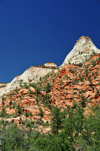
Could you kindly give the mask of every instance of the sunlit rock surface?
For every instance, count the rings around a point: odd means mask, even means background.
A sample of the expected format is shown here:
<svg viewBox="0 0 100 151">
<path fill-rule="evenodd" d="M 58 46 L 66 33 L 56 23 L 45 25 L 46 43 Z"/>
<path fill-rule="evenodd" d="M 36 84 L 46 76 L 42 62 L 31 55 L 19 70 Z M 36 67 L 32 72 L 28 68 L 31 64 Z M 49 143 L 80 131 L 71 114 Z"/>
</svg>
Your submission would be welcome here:
<svg viewBox="0 0 100 151">
<path fill-rule="evenodd" d="M 63 63 L 60 67 L 61 68 L 66 64 L 71 64 L 69 63 L 73 64 L 77 64 L 82 63 L 89 59 L 90 57 L 96 53 L 100 53 L 100 50 L 93 44 L 92 40 L 88 37 L 83 36 L 79 38 L 73 48 L 66 57 Z"/>
</svg>

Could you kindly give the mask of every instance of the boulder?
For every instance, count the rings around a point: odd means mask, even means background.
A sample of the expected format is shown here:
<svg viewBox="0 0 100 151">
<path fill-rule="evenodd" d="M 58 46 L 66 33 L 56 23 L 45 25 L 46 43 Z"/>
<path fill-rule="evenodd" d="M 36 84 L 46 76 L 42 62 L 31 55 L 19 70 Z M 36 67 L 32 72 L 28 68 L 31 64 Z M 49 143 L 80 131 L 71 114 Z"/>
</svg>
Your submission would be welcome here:
<svg viewBox="0 0 100 151">
<path fill-rule="evenodd" d="M 30 89 L 32 93 L 33 92 L 35 95 L 35 88 L 31 87 L 29 87 L 29 91 Z"/>
<path fill-rule="evenodd" d="M 42 96 L 46 95 L 46 91 L 40 91 L 40 93 Z"/>
</svg>

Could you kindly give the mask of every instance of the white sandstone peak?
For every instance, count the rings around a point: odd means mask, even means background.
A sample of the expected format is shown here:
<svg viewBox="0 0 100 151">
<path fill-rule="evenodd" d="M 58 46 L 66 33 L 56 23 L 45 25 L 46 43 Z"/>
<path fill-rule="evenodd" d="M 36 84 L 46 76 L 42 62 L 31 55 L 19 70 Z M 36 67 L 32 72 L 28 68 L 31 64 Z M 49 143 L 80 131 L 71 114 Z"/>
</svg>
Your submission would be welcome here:
<svg viewBox="0 0 100 151">
<path fill-rule="evenodd" d="M 77 64 L 85 62 L 86 60 L 90 58 L 90 56 L 94 53 L 100 53 L 100 50 L 93 44 L 92 40 L 88 37 L 83 36 L 78 39 L 80 40 L 77 40 L 73 48 L 66 57 L 63 63 L 60 67 L 61 69 L 65 64 L 69 64 L 69 63 L 73 64 Z"/>
</svg>

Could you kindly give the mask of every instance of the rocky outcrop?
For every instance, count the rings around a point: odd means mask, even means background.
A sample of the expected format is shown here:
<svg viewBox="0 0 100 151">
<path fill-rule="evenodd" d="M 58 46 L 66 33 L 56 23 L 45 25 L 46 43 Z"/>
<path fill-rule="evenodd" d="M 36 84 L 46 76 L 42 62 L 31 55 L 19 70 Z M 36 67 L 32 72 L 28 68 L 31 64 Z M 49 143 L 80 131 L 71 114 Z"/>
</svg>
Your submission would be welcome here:
<svg viewBox="0 0 100 151">
<path fill-rule="evenodd" d="M 45 63 L 44 66 L 47 67 L 56 67 L 57 69 L 57 65 L 55 63 L 49 62 L 47 63 Z"/>
<path fill-rule="evenodd" d="M 15 89 L 21 85 L 23 85 L 23 83 L 32 83 L 30 82 L 34 83 L 38 82 L 40 78 L 41 77 L 42 77 L 49 73 L 50 71 L 51 73 L 53 69 L 49 68 L 45 68 L 37 67 L 31 66 L 33 67 L 28 68 L 24 73 L 20 75 L 15 77 L 9 84 L 0 91 L 0 98 L 2 95 L 6 95 L 9 91 L 11 91 Z"/>
<path fill-rule="evenodd" d="M 66 65 L 62 68 L 53 85 L 51 89 L 50 95 L 52 96 L 51 102 L 53 105 L 57 105 L 59 107 L 66 107 L 66 103 L 68 105 L 72 105 L 74 100 L 75 101 L 78 103 L 82 103 L 83 100 L 87 105 L 88 106 L 92 105 L 96 105 L 100 104 L 100 54 L 97 54 L 92 57 L 82 65 L 82 67 L 75 65 Z"/>
<path fill-rule="evenodd" d="M 82 63 L 89 59 L 90 57 L 96 53 L 100 53 L 100 50 L 98 49 L 97 48 L 93 43 L 91 39 L 88 37 L 83 36 L 79 38 L 73 48 L 66 57 L 63 63 L 60 67 L 61 68 L 66 64 L 71 64 L 69 63 L 73 64 L 77 64 Z"/>
<path fill-rule="evenodd" d="M 6 88 L 4 87 L 8 87 L 6 86 L 10 83 L 0 83 L 0 93 Z"/>
<path fill-rule="evenodd" d="M 55 106 L 64 108 L 68 105 L 72 106 L 73 102 L 76 102 L 80 104 L 84 109 L 84 114 L 86 114 L 89 112 L 89 108 L 93 105 L 97 106 L 100 102 L 100 54 L 97 54 L 92 57 L 81 66 L 70 64 L 65 65 L 60 71 L 58 70 L 57 69 L 47 74 L 45 77 L 41 78 L 40 82 L 37 83 L 36 88 L 35 87 L 31 85 L 27 88 L 24 87 L 26 86 L 18 87 L 18 89 L 8 93 L 4 101 L 0 101 L 0 111 L 2 111 L 2 107 L 6 108 L 6 112 L 11 116 L 7 119 L 8 123 L 12 121 L 18 124 L 20 127 L 23 123 L 24 119 L 26 120 L 30 120 L 34 121 L 38 123 L 41 122 L 41 116 L 44 123 L 45 124 L 46 122 L 50 122 L 51 116 L 50 116 L 52 105 Z M 21 115 L 18 111 L 18 106 L 20 103 L 21 113 Z M 45 89 L 46 87 L 52 85 L 52 87 L 50 87 L 49 92 Z M 51 129 L 47 129 L 46 128 L 45 133 Z M 37 88 L 39 88 L 38 94 L 37 92 Z M 39 129 L 40 131 L 40 126 Z"/>
</svg>

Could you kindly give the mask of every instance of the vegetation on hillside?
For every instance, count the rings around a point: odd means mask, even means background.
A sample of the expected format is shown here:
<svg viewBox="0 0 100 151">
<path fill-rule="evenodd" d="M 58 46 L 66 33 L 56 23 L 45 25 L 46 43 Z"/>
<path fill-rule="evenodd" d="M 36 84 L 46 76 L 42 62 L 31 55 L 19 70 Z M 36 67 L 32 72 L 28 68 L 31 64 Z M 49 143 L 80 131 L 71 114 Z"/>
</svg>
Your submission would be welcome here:
<svg viewBox="0 0 100 151">
<path fill-rule="evenodd" d="M 0 116 L 0 149 L 3 151 L 100 151 L 100 107 L 99 103 L 100 89 L 100 81 L 99 77 L 100 73 L 99 68 L 100 70 L 100 56 L 93 60 L 87 61 L 87 63 L 80 66 L 73 65 L 69 65 L 68 69 L 64 68 L 59 72 L 52 72 L 43 77 L 41 77 L 39 83 L 33 83 L 31 82 L 27 83 L 23 83 L 23 81 L 20 81 L 20 88 L 17 88 L 13 91 L 9 93 L 6 97 L 2 97 Z M 15 123 L 17 119 L 18 123 Z"/>
<path fill-rule="evenodd" d="M 72 107 L 68 106 L 67 105 L 67 109 L 62 110 L 56 107 L 55 106 L 52 110 L 52 115 L 51 122 L 50 127 L 51 125 L 51 131 L 47 134 L 41 133 L 37 131 L 35 131 L 35 123 L 30 122 L 26 120 L 25 126 L 26 124 L 27 129 L 24 127 L 18 128 L 16 123 L 15 125 L 12 120 L 12 123 L 7 123 L 6 121 L 2 120 L 0 123 L 0 129 L 1 149 L 3 151 L 31 151 L 44 151 L 42 150 L 49 151 L 73 151 L 78 150 L 95 151 L 99 151 L 100 149 L 100 106 L 92 107 L 91 109 L 94 113 L 95 114 L 90 114 L 89 113 L 88 118 L 83 115 L 84 111 L 82 107 L 77 104 L 75 108 L 74 104 Z"/>
</svg>

